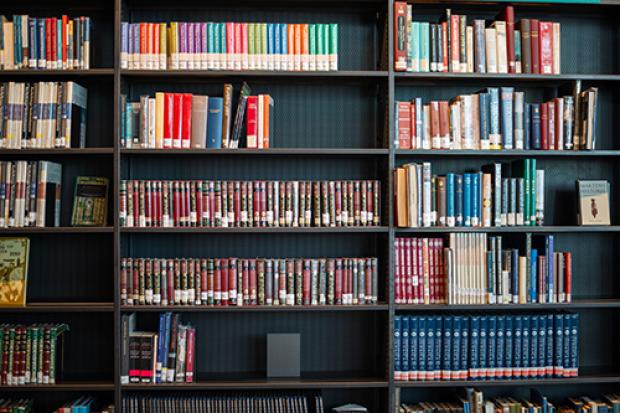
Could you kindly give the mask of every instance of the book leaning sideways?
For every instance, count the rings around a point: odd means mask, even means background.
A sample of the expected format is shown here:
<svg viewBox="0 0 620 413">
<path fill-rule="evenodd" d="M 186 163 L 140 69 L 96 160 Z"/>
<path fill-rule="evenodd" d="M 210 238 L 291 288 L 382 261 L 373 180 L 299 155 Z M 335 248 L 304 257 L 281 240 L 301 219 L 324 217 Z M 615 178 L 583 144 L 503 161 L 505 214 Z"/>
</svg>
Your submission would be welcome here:
<svg viewBox="0 0 620 413">
<path fill-rule="evenodd" d="M 26 297 L 28 266 L 29 250 L 29 239 L 22 237 L 8 237 L 6 238 L 0 238 L 0 307 L 13 306 L 26 306 Z"/>
</svg>

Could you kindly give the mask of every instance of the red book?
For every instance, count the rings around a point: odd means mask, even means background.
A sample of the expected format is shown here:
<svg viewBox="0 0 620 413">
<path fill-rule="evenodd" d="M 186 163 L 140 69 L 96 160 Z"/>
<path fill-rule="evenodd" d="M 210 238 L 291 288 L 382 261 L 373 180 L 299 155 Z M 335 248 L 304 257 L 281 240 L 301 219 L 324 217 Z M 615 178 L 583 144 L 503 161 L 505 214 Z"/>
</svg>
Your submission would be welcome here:
<svg viewBox="0 0 620 413">
<path fill-rule="evenodd" d="M 558 149 L 555 145 L 556 141 L 555 130 L 555 105 L 553 101 L 549 101 L 551 102 L 547 102 L 548 114 L 548 140 L 549 150 L 553 150 Z"/>
<path fill-rule="evenodd" d="M 173 226 L 179 226 L 181 215 L 180 217 L 181 205 L 179 182 L 174 180 L 173 185 L 173 215 L 172 213 Z"/>
<path fill-rule="evenodd" d="M 52 48 L 51 53 L 51 59 L 53 62 L 53 68 L 57 68 L 58 55 L 57 44 L 57 38 L 59 34 L 57 32 L 57 18 L 52 18 L 51 21 L 51 44 Z"/>
<path fill-rule="evenodd" d="M 228 277 L 229 301 L 233 304 L 237 304 L 237 287 L 236 289 L 237 283 L 237 259 L 233 258 L 229 259 L 228 273 Z"/>
<path fill-rule="evenodd" d="M 415 260 L 413 254 L 415 251 L 415 238 L 406 238 L 401 241 L 402 260 L 401 265 L 401 287 L 404 303 L 408 304 L 417 303 L 417 292 L 414 288 L 414 285 L 412 281 L 416 270 L 412 265 Z"/>
<path fill-rule="evenodd" d="M 140 213 L 140 204 L 139 199 L 140 201 L 139 190 L 139 182 L 135 181 L 133 183 L 133 201 L 134 199 L 133 205 L 134 225 L 138 227 L 142 226 L 140 220 L 139 221 Z"/>
<path fill-rule="evenodd" d="M 140 60 L 139 65 L 140 63 L 140 68 L 146 68 L 145 65 L 146 57 L 148 50 L 147 41 L 148 37 L 147 35 L 148 27 L 148 23 L 140 23 Z"/>
<path fill-rule="evenodd" d="M 566 251 L 564 254 L 564 282 L 565 302 L 570 303 L 572 300 L 572 253 Z"/>
<path fill-rule="evenodd" d="M 230 22 L 225 23 L 226 27 L 226 46 L 227 54 L 226 59 L 228 69 L 234 69 L 233 54 L 236 53 L 235 48 L 235 34 L 234 23 Z"/>
<path fill-rule="evenodd" d="M 190 200 L 191 194 L 190 186 L 189 182 L 185 181 L 184 184 L 184 194 L 183 192 L 184 197 L 183 198 L 184 202 L 183 209 L 184 207 L 185 226 L 191 226 L 191 221 L 190 216 L 192 208 L 191 207 L 191 198 Z"/>
<path fill-rule="evenodd" d="M 549 123 L 548 120 L 549 116 L 548 103 L 542 103 L 541 106 L 541 147 L 544 151 L 549 149 L 548 130 Z"/>
<path fill-rule="evenodd" d="M 159 46 L 160 42 L 160 35 L 159 24 L 153 23 L 150 26 L 150 32 L 152 35 L 151 40 L 152 42 L 151 51 L 153 58 L 153 62 L 159 64 L 159 56 L 160 50 Z"/>
<path fill-rule="evenodd" d="M 449 101 L 439 101 L 439 131 L 441 142 L 441 149 L 449 149 L 450 138 L 449 123 Z"/>
<path fill-rule="evenodd" d="M 164 93 L 164 117 L 163 140 L 163 148 L 166 149 L 172 148 L 173 139 L 174 133 L 173 134 L 174 126 L 174 93 Z"/>
<path fill-rule="evenodd" d="M 267 226 L 267 202 L 266 198 L 267 196 L 266 191 L 266 182 L 261 180 L 260 185 L 260 206 L 262 226 Z M 292 195 L 292 183 L 290 183 L 290 191 Z"/>
<path fill-rule="evenodd" d="M 207 264 L 207 260 L 203 258 L 200 262 L 200 268 L 201 290 L 201 302 L 206 305 L 208 298 L 208 277 Z"/>
<path fill-rule="evenodd" d="M 302 300 L 303 305 L 311 305 L 311 275 L 310 260 L 304 259 L 303 262 L 303 271 L 302 276 L 303 292 L 302 290 L 303 302 Z"/>
<path fill-rule="evenodd" d="M 451 64 L 452 72 L 460 72 L 460 46 L 459 42 L 460 32 L 460 19 L 458 15 L 451 15 L 450 27 L 451 33 L 450 40 L 451 38 L 451 48 L 450 52 Z"/>
<path fill-rule="evenodd" d="M 229 302 L 229 261 L 226 259 L 221 259 L 220 264 L 220 274 L 221 280 L 220 284 L 221 290 L 221 306 L 228 306 Z"/>
<path fill-rule="evenodd" d="M 185 378 L 185 383 L 192 383 L 194 375 L 195 353 L 195 328 L 188 326 L 186 334 L 186 355 Z"/>
<path fill-rule="evenodd" d="M 196 198 L 196 214 L 197 226 L 202 226 L 202 220 L 204 209 L 203 199 L 204 189 L 203 185 L 201 181 L 197 181 L 199 182 L 196 182 L 196 191 L 197 189 Z"/>
<path fill-rule="evenodd" d="M 394 20 L 394 71 L 407 71 L 407 51 L 408 47 L 407 42 L 407 3 L 402 1 L 395 1 L 394 4 L 393 16 Z"/>
<path fill-rule="evenodd" d="M 221 273 L 221 259 L 215 259 L 214 262 L 214 277 L 213 275 L 214 283 L 213 287 L 214 293 L 214 305 L 221 305 L 222 293 L 221 295 L 222 289 L 221 282 L 222 278 Z"/>
<path fill-rule="evenodd" d="M 235 52 L 237 55 L 235 62 L 235 68 L 233 69 L 240 70 L 241 68 L 241 55 L 243 52 L 243 38 L 242 31 L 243 23 L 234 23 L 234 27 L 235 39 L 234 37 L 235 45 Z"/>
<path fill-rule="evenodd" d="M 181 95 L 183 100 L 182 107 L 181 136 L 181 142 L 182 148 L 190 148 L 191 144 L 191 127 L 192 105 L 192 95 L 189 93 L 185 93 Z"/>
<path fill-rule="evenodd" d="M 67 68 L 67 40 L 68 20 L 68 16 L 66 15 L 62 15 L 62 49 L 62 62 L 63 68 Z"/>
<path fill-rule="evenodd" d="M 553 74 L 553 23 L 540 21 L 539 24 L 539 50 L 540 58 L 539 56 L 540 72 L 542 74 Z"/>
<path fill-rule="evenodd" d="M 183 105 L 183 94 L 179 93 L 173 93 L 173 118 L 172 141 L 172 148 L 181 148 L 182 146 L 181 138 L 182 134 L 182 127 Z"/>
<path fill-rule="evenodd" d="M 247 133 L 247 148 L 251 149 L 254 148 L 254 149 L 258 148 L 258 122 L 257 124 L 258 116 L 258 96 L 248 96 L 247 103 L 246 125 Z"/>
<path fill-rule="evenodd" d="M 241 35 L 241 53 L 244 54 L 244 55 L 248 53 L 248 36 L 247 23 L 240 23 L 241 29 L 240 27 Z M 247 59 L 242 59 L 242 61 L 243 69 L 247 69 Z"/>
<path fill-rule="evenodd" d="M 342 298 L 343 290 L 343 276 L 342 259 L 336 259 L 335 268 L 335 304 L 343 304 L 343 296 Z"/>
<path fill-rule="evenodd" d="M 241 183 L 238 181 L 234 182 L 234 187 L 233 202 L 234 210 L 235 226 L 241 226 Z M 273 184 L 271 181 L 270 183 L 272 186 Z"/>
<path fill-rule="evenodd" d="M 417 295 L 418 303 L 424 303 L 424 278 L 423 255 L 423 244 L 422 239 L 414 239 L 414 243 L 411 244 L 416 246 L 413 248 L 412 256 L 414 255 L 415 274 L 417 279 Z"/>
<path fill-rule="evenodd" d="M 504 20 L 506 23 L 506 39 L 507 47 L 508 69 L 508 73 L 516 73 L 516 62 L 514 42 L 515 32 L 514 28 L 515 24 L 514 17 L 514 7 L 509 5 L 505 7 L 503 14 L 499 20 Z"/>
<path fill-rule="evenodd" d="M 146 224 L 147 226 L 151 226 L 151 214 L 152 200 L 151 181 L 147 181 L 145 185 L 145 214 Z"/>
<path fill-rule="evenodd" d="M 45 20 L 46 28 L 45 33 L 46 31 L 46 66 L 48 69 L 51 68 L 52 60 L 53 60 L 52 56 L 52 18 L 46 18 Z"/>
<path fill-rule="evenodd" d="M 539 50 L 540 46 L 539 39 L 539 20 L 535 19 L 530 19 L 530 33 L 531 53 L 531 57 L 532 73 L 536 74 L 541 73 L 540 66 L 540 54 Z"/>
<path fill-rule="evenodd" d="M 401 268 L 400 263 L 402 251 L 401 252 L 400 244 L 403 238 L 395 238 L 394 241 L 394 298 L 396 304 L 402 304 L 401 279 L 400 281 Z"/>
<path fill-rule="evenodd" d="M 146 40 L 145 38 L 146 46 L 146 52 L 147 64 L 151 69 L 153 64 L 153 59 L 152 59 L 154 51 L 153 47 L 154 43 L 154 23 L 146 23 Z"/>
<path fill-rule="evenodd" d="M 372 264 L 370 259 L 364 259 L 365 273 L 365 292 L 366 296 L 365 303 L 367 304 L 371 304 L 373 299 L 372 288 Z"/>
<path fill-rule="evenodd" d="M 138 262 L 134 261 L 134 264 L 132 278 L 132 282 L 133 286 L 132 290 L 134 295 L 134 304 L 138 304 L 139 281 L 140 277 L 139 272 L 139 268 L 141 264 L 141 260 L 136 261 Z"/>
<path fill-rule="evenodd" d="M 442 22 L 441 24 L 442 36 L 442 45 L 443 54 L 442 52 L 443 60 L 443 72 L 448 72 L 449 64 L 449 60 L 448 41 L 447 37 L 448 23 L 446 22 Z"/>
<path fill-rule="evenodd" d="M 411 124 L 411 108 L 410 110 L 411 102 L 397 102 L 398 118 L 398 122 L 397 126 L 398 130 L 398 140 L 397 144 L 399 149 L 411 149 L 411 134 L 410 130 Z"/>
</svg>

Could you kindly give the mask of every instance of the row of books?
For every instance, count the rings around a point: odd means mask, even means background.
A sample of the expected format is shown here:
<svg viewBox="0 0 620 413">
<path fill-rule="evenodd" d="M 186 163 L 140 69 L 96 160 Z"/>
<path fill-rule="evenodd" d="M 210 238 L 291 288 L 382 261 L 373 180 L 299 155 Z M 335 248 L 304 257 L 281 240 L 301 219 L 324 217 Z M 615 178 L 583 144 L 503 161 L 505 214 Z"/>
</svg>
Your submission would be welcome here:
<svg viewBox="0 0 620 413">
<path fill-rule="evenodd" d="M 433 175 L 431 162 L 406 164 L 395 169 L 394 174 L 395 189 L 396 223 L 397 227 L 429 227 L 433 226 L 456 227 L 466 227 L 539 226 L 544 224 L 545 203 L 544 170 L 536 168 L 536 159 L 524 159 L 508 164 L 496 163 L 483 166 L 481 171 L 461 174 L 449 173 L 442 175 Z"/>
<path fill-rule="evenodd" d="M 108 413 L 114 413 L 114 405 L 107 405 L 98 403 L 96 398 L 91 396 L 84 396 L 74 400 L 66 403 L 61 407 L 60 407 L 52 413 L 89 413 L 93 412 Z M 96 407 L 100 407 L 99 409 Z"/>
<path fill-rule="evenodd" d="M 453 14 L 449 8 L 439 23 L 413 21 L 414 15 L 413 6 L 397 0 L 394 4 L 394 71 L 425 72 L 496 73 L 527 73 L 555 75 L 561 73 L 561 23 L 531 19 L 522 19 L 515 30 L 514 6 L 506 6 L 503 12 L 490 25 L 483 19 L 475 19 L 468 25 L 467 16 Z"/>
<path fill-rule="evenodd" d="M 318 394 L 313 395 L 279 392 L 264 392 L 258 393 L 245 392 L 235 394 L 225 393 L 221 394 L 189 396 L 169 395 L 164 396 L 136 395 L 122 396 L 122 411 L 128 413 L 157 413 L 166 411 L 194 413 L 201 412 L 223 413 L 236 412 L 271 413 L 275 412 L 298 413 L 325 413 L 322 395 Z"/>
<path fill-rule="evenodd" d="M 6 70 L 25 69 L 52 69 L 65 70 L 90 68 L 90 55 L 91 21 L 90 17 L 82 16 L 71 18 L 66 15 L 59 17 L 44 17 L 38 18 L 25 15 L 13 15 L 11 22 L 4 16 L 0 16 L 0 69 Z"/>
<path fill-rule="evenodd" d="M 233 85 L 224 84 L 224 97 L 215 97 L 185 93 L 172 93 L 156 92 L 154 99 L 147 95 L 141 96 L 139 102 L 125 102 L 122 118 L 121 146 L 126 148 L 183 149 L 209 148 L 216 149 L 245 147 L 255 149 L 269 148 L 273 134 L 274 100 L 269 94 L 249 95 L 251 89 L 244 83 L 241 90 L 234 122 L 232 115 L 232 101 Z M 242 135 L 245 117 L 246 121 L 245 140 Z"/>
<path fill-rule="evenodd" d="M 143 22 L 135 23 L 121 22 L 121 69 L 160 70 L 166 69 L 179 70 L 259 70 L 282 71 L 319 71 L 338 70 L 338 24 L 299 24 L 277 23 L 215 22 L 179 22 L 161 23 Z"/>
<path fill-rule="evenodd" d="M 74 82 L 39 82 L 33 83 L 11 82 L 0 83 L 0 113 L 2 117 L 0 121 L 0 148 L 12 149 L 37 148 L 84 148 L 86 140 L 87 106 L 87 89 Z"/>
<path fill-rule="evenodd" d="M 604 394 L 599 397 L 586 396 L 574 397 L 569 397 L 565 400 L 554 402 L 537 390 L 531 388 L 529 398 L 498 397 L 487 399 L 483 392 L 476 388 L 464 388 L 457 396 L 455 401 L 441 402 L 421 402 L 413 404 L 402 403 L 397 413 L 439 413 L 443 412 L 464 413 L 477 412 L 486 413 L 514 411 L 518 412 L 527 411 L 533 413 L 554 412 L 558 411 L 566 413 L 608 413 L 617 411 L 620 407 L 620 394 Z"/>
<path fill-rule="evenodd" d="M 592 150 L 596 148 L 597 130 L 598 88 L 591 87 L 583 91 L 577 85 L 574 95 L 555 98 L 545 103 L 525 103 L 525 92 L 515 91 L 513 87 L 489 88 L 477 93 L 460 95 L 450 100 L 434 100 L 424 105 L 422 98 L 416 98 L 409 101 L 397 101 L 395 105 L 395 126 L 397 134 L 394 144 L 397 149 L 513 150 Z"/>
<path fill-rule="evenodd" d="M 514 315 L 417 316 L 397 315 L 394 321 L 394 379 L 398 381 L 510 379 L 556 377 L 577 377 L 578 370 L 579 315 L 570 313 Z"/>
<path fill-rule="evenodd" d="M 180 315 L 167 312 L 160 314 L 158 332 L 136 331 L 135 326 L 135 314 L 123 314 L 121 322 L 122 335 L 121 364 L 121 383 L 164 383 L 168 382 L 187 383 L 193 382 L 194 376 L 196 329 L 190 325 L 181 324 Z"/>
<path fill-rule="evenodd" d="M 451 233 L 446 241 L 441 238 L 396 238 L 394 242 L 395 256 L 395 303 L 400 304 L 515 304 L 538 303 L 570 303 L 572 299 L 572 253 L 555 251 L 555 237 L 551 235 L 533 236 L 527 233 L 523 248 L 507 248 L 501 236 L 489 236 L 483 233 Z"/>
<path fill-rule="evenodd" d="M 121 305 L 151 305 L 244 306 L 251 305 L 270 306 L 349 305 L 376 304 L 378 296 L 378 258 L 290 258 L 286 259 L 270 258 L 244 259 L 246 258 L 189 258 L 185 259 L 147 258 L 121 258 Z"/>
<path fill-rule="evenodd" d="M 120 225 L 124 227 L 301 227 L 380 226 L 380 182 L 370 180 L 340 181 L 216 181 L 122 180 L 120 187 Z"/>
<path fill-rule="evenodd" d="M 0 161 L 0 227 L 4 228 L 11 227 L 31 227 L 60 226 L 62 171 L 62 164 L 47 161 Z"/>
<path fill-rule="evenodd" d="M 34 403 L 32 399 L 24 398 L 14 400 L 6 398 L 0 398 L 0 413 L 31 413 L 34 411 L 33 408 Z"/>
<path fill-rule="evenodd" d="M 31 325 L 9 324 L 1 324 L 0 329 L 0 384 L 12 386 L 35 384 L 55 384 L 58 369 L 61 365 L 62 340 L 64 333 L 69 330 L 68 324 L 37 324 Z"/>
</svg>

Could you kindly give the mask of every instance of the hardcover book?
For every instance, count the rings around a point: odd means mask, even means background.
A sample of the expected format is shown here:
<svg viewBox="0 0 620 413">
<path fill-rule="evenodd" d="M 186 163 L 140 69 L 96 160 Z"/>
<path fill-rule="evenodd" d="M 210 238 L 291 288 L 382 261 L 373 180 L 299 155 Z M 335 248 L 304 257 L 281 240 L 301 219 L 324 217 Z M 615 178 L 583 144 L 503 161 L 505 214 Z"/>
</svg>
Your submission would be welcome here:
<svg viewBox="0 0 620 413">
<path fill-rule="evenodd" d="M 608 181 L 602 180 L 579 180 L 576 182 L 578 195 L 578 225 L 610 225 L 610 185 Z"/>
<path fill-rule="evenodd" d="M 0 238 L 0 307 L 7 306 L 25 306 L 26 302 L 27 278 L 28 272 L 29 242 L 29 238 Z"/>
<path fill-rule="evenodd" d="M 103 177 L 92 177 L 78 176 L 76 180 L 71 226 L 105 226 L 107 216 L 108 179 Z"/>
</svg>

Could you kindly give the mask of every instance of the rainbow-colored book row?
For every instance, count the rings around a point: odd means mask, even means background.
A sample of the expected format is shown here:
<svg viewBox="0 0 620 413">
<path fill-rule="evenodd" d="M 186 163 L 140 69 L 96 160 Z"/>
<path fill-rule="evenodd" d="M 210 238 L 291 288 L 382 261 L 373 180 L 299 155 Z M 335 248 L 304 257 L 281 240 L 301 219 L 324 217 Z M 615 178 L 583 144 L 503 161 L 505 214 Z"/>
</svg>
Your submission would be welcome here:
<svg viewBox="0 0 620 413">
<path fill-rule="evenodd" d="M 121 68 L 140 70 L 256 70 L 279 71 L 338 71 L 338 24 L 241 23 L 187 22 L 154 23 L 148 22 L 132 23 L 122 22 L 121 27 Z"/>
</svg>

